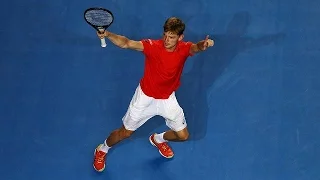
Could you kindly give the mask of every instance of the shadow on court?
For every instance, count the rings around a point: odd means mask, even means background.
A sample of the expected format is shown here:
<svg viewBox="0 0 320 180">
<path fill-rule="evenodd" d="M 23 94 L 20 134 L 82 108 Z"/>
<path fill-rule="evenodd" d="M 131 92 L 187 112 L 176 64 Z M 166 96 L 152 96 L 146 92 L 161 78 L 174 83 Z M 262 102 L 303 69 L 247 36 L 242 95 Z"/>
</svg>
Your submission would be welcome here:
<svg viewBox="0 0 320 180">
<path fill-rule="evenodd" d="M 181 85 L 176 94 L 177 99 L 184 110 L 190 133 L 190 140 L 199 140 L 205 137 L 207 130 L 207 125 L 209 108 L 207 101 L 207 92 L 210 86 L 215 82 L 236 56 L 240 53 L 252 48 L 256 48 L 260 46 L 267 45 L 282 39 L 285 36 L 282 33 L 262 36 L 263 37 L 256 38 L 244 37 L 251 22 L 251 15 L 247 12 L 240 12 L 235 14 L 227 26 L 226 33 L 220 35 L 213 34 L 209 36 L 215 41 L 215 46 L 210 49 L 206 52 L 196 55 L 188 59 L 187 61 L 193 61 L 193 65 L 191 70 L 182 76 Z M 135 132 L 130 139 L 131 140 L 138 138 L 148 138 L 156 129 L 158 132 L 160 127 L 162 132 L 162 130 L 166 130 L 165 122 L 163 118 L 159 116 L 155 116 L 146 123 Z M 186 33 L 186 39 L 193 39 L 194 42 L 202 39 L 204 35 L 196 35 L 191 33 L 191 35 Z"/>
<path fill-rule="evenodd" d="M 182 77 L 182 85 L 177 93 L 177 97 L 182 107 L 184 108 L 190 134 L 191 140 L 198 140 L 204 138 L 206 134 L 209 109 L 207 99 L 208 90 L 215 82 L 219 78 L 223 72 L 237 55 L 249 49 L 270 44 L 279 40 L 285 36 L 282 33 L 270 35 L 266 35 L 258 38 L 245 37 L 248 27 L 250 26 L 251 18 L 250 14 L 246 12 L 239 12 L 234 15 L 233 18 L 229 23 L 225 34 L 219 35 L 211 35 L 215 41 L 215 46 L 207 52 L 199 54 L 198 58 L 193 59 L 193 66 L 191 70 Z"/>
</svg>

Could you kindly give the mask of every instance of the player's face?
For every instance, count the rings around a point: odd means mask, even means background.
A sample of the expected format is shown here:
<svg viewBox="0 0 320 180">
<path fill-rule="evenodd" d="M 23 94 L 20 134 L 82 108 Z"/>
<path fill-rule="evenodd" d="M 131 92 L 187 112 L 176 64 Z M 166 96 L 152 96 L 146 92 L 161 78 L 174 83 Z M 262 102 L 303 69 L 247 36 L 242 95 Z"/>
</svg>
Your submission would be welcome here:
<svg viewBox="0 0 320 180">
<path fill-rule="evenodd" d="M 180 36 L 174 33 L 170 32 L 164 32 L 163 35 L 163 39 L 165 48 L 171 50 L 175 48 L 178 42 L 178 41 L 182 40 L 183 36 L 184 35 L 180 35 Z"/>
</svg>

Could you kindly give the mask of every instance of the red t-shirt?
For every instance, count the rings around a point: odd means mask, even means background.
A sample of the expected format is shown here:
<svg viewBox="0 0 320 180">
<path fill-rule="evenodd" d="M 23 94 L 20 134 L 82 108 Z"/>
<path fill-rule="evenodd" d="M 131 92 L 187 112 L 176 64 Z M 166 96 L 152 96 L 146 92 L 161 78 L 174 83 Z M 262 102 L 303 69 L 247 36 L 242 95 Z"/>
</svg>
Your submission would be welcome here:
<svg viewBox="0 0 320 180">
<path fill-rule="evenodd" d="M 167 52 L 163 44 L 163 40 L 158 40 L 144 39 L 142 41 L 144 48 L 143 52 L 145 56 L 145 62 L 144 75 L 140 81 L 140 85 L 142 90 L 147 96 L 152 97 L 158 99 L 167 99 L 171 95 L 173 91 L 177 90 L 180 84 L 180 79 L 186 59 L 190 56 L 193 56 L 190 53 L 191 42 L 187 42 L 179 41 L 176 48 L 173 52 Z"/>
</svg>

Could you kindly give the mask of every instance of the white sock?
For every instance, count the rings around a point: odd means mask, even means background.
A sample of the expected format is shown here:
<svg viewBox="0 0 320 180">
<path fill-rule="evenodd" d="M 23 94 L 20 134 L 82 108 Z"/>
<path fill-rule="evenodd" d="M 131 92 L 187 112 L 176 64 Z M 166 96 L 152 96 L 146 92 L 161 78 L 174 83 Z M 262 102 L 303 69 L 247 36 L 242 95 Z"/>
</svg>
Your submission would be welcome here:
<svg viewBox="0 0 320 180">
<path fill-rule="evenodd" d="M 106 143 L 106 141 L 104 141 L 104 143 L 100 148 L 99 150 L 104 151 L 102 152 L 108 153 L 108 150 L 112 147 L 109 147 Z"/>
<path fill-rule="evenodd" d="M 164 132 L 160 134 L 155 134 L 154 138 L 157 143 L 160 143 L 167 142 L 167 140 L 165 140 L 163 136 L 164 136 L 165 132 Z"/>
</svg>

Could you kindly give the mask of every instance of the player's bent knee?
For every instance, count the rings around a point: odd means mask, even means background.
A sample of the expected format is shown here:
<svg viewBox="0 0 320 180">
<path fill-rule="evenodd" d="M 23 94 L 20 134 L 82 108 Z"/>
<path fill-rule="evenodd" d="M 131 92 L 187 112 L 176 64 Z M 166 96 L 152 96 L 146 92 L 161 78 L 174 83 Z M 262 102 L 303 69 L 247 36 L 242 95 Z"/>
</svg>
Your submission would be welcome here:
<svg viewBox="0 0 320 180">
<path fill-rule="evenodd" d="M 177 135 L 180 141 L 185 141 L 189 139 L 189 131 L 188 133 L 187 129 L 184 129 L 178 132 L 176 132 Z"/>
<path fill-rule="evenodd" d="M 119 140 L 122 140 L 130 137 L 133 133 L 133 131 L 128 130 L 123 127 L 122 127 L 118 129 L 113 132 L 114 135 L 117 135 Z"/>
<path fill-rule="evenodd" d="M 120 128 L 120 133 L 123 138 L 129 138 L 133 133 L 133 131 L 128 130 L 124 128 L 122 128 L 121 130 Z"/>
<path fill-rule="evenodd" d="M 181 136 L 179 136 L 179 139 L 182 141 L 187 141 L 189 138 L 189 134 L 184 134 Z"/>
</svg>

